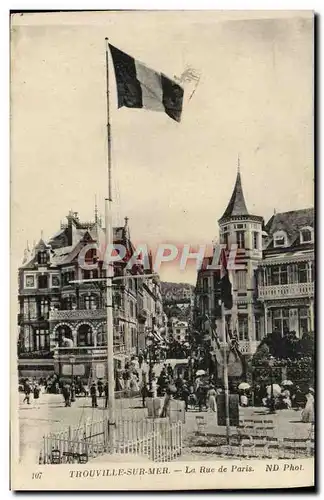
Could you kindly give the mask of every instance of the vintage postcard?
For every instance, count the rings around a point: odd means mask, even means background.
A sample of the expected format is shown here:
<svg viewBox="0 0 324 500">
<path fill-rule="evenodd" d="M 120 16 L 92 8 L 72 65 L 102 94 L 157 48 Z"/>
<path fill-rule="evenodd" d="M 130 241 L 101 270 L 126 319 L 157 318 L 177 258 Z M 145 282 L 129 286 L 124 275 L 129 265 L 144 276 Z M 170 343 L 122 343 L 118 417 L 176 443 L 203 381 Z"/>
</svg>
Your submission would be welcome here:
<svg viewBox="0 0 324 500">
<path fill-rule="evenodd" d="M 315 429 L 314 406 L 316 401 L 314 292 L 315 274 L 314 175 L 314 13 L 307 11 L 109 11 L 105 12 L 40 12 L 18 13 L 11 15 L 11 488 L 15 490 L 170 490 L 301 487 L 314 485 Z"/>
</svg>

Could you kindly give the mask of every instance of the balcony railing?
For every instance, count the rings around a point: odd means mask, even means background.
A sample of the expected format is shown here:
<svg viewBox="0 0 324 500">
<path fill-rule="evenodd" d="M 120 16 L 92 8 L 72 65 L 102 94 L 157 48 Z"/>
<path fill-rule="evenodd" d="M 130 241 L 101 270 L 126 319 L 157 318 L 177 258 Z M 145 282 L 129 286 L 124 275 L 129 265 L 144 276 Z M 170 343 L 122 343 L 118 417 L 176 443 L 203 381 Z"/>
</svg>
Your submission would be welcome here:
<svg viewBox="0 0 324 500">
<path fill-rule="evenodd" d="M 54 350 L 54 357 L 72 356 L 70 355 L 77 356 L 89 356 L 93 357 L 100 356 L 105 356 L 107 352 L 107 347 L 103 345 L 98 346 L 68 347 L 56 347 Z M 126 352 L 125 345 L 114 345 L 114 354 L 120 354 Z"/>
<path fill-rule="evenodd" d="M 280 285 L 262 286 L 258 286 L 258 296 L 260 300 L 289 298 L 298 297 L 308 297 L 314 295 L 314 282 L 308 282 L 304 283 L 296 283 Z"/>
<path fill-rule="evenodd" d="M 73 320 L 94 319 L 100 319 L 104 318 L 106 313 L 104 309 L 74 309 L 70 310 L 56 310 L 50 311 L 49 316 L 49 320 L 52 321 Z"/>
<path fill-rule="evenodd" d="M 18 316 L 18 324 L 20 324 L 21 322 L 25 322 L 29 321 L 34 322 L 40 321 L 38 322 L 44 321 L 48 321 L 49 317 L 49 312 L 41 314 L 35 313 L 37 314 L 19 313 Z"/>
</svg>

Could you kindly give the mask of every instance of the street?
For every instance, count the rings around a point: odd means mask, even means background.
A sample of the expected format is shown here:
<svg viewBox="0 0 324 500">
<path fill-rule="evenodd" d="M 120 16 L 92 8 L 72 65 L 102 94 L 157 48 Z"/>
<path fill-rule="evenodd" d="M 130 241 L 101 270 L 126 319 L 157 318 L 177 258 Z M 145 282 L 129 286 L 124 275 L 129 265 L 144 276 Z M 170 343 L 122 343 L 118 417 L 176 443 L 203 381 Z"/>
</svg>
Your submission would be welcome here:
<svg viewBox="0 0 324 500">
<path fill-rule="evenodd" d="M 91 398 L 77 398 L 71 407 L 65 407 L 62 395 L 50 394 L 41 394 L 40 400 L 32 400 L 30 405 L 23 403 L 24 394 L 20 393 L 19 421 L 20 427 L 20 456 L 22 461 L 38 463 L 38 459 L 43 435 L 54 432 L 65 430 L 70 426 L 75 427 L 81 426 L 86 421 L 94 421 L 101 420 L 106 411 L 104 407 L 105 398 L 98 398 L 98 408 L 91 408 Z M 275 428 L 274 435 L 280 438 L 286 437 L 305 438 L 309 435 L 310 424 L 300 423 L 300 411 L 288 410 L 280 410 L 274 415 L 270 415 L 265 408 L 240 408 L 240 419 L 271 419 Z M 203 416 L 206 424 L 205 431 L 210 434 L 214 433 L 225 434 L 225 427 L 217 427 L 217 413 L 187 411 L 183 434 L 184 442 L 183 453 L 179 460 L 200 459 L 192 453 L 189 445 L 198 429 L 197 424 L 197 417 Z M 142 402 L 140 398 L 116 400 L 116 416 L 130 417 L 136 413 L 136 419 L 144 417 L 146 410 L 142 408 Z"/>
</svg>

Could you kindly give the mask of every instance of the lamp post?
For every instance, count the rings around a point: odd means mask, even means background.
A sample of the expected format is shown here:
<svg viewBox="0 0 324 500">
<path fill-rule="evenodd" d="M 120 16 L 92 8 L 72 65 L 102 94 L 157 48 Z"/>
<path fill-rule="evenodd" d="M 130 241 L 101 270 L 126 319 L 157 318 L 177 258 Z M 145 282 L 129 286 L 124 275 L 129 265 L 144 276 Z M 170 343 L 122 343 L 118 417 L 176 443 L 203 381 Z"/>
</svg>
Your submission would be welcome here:
<svg viewBox="0 0 324 500">
<path fill-rule="evenodd" d="M 275 361 L 275 358 L 272 356 L 270 356 L 268 364 L 269 364 L 270 372 L 270 391 L 271 389 L 270 396 L 270 406 L 269 413 L 273 413 L 272 414 L 276 413 L 275 408 L 275 403 L 273 387 L 273 369 Z"/>
<path fill-rule="evenodd" d="M 75 356 L 71 356 L 69 359 L 71 366 L 71 374 L 72 384 L 70 385 L 73 385 L 74 381 L 74 370 Z M 74 390 L 75 389 L 71 390 L 71 402 L 74 402 L 75 400 L 75 394 Z"/>
<path fill-rule="evenodd" d="M 152 374 L 153 368 L 152 351 L 154 343 L 153 337 L 154 338 L 152 333 L 149 333 L 147 338 L 146 343 L 148 349 L 149 361 L 149 375 L 148 373 L 149 379 L 149 389 L 152 396 Z"/>
<path fill-rule="evenodd" d="M 149 356 L 149 385 L 151 393 L 152 393 L 152 384 L 153 372 L 154 364 L 156 360 L 155 345 L 155 338 L 153 332 L 150 332 L 147 339 L 147 343 Z"/>
</svg>

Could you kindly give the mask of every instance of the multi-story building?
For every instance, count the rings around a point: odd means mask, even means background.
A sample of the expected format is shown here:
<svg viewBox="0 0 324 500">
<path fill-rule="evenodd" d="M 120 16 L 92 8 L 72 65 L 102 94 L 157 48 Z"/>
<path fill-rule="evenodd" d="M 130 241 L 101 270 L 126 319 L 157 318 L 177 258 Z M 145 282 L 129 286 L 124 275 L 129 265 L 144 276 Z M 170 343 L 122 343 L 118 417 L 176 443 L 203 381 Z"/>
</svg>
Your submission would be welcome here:
<svg viewBox="0 0 324 500">
<path fill-rule="evenodd" d="M 250 214 L 247 209 L 243 192 L 240 172 L 238 171 L 233 193 L 226 209 L 219 221 L 220 242 L 229 250 L 233 245 L 237 245 L 235 261 L 240 267 L 230 272 L 233 297 L 233 308 L 224 312 L 229 331 L 237 334 L 242 354 L 249 355 L 254 353 L 260 341 L 266 334 L 278 329 L 283 333 L 285 329 L 296 331 L 297 335 L 301 336 L 303 332 L 313 330 L 314 326 L 313 304 L 314 300 L 314 209 L 300 210 L 273 215 L 265 226 L 262 216 Z M 206 265 L 211 263 L 212 258 L 206 258 L 202 269 L 198 272 L 195 296 L 194 319 L 196 327 L 202 332 L 209 332 L 211 324 L 215 324 L 217 331 L 220 332 L 219 307 L 219 271 L 208 269 Z"/>
<path fill-rule="evenodd" d="M 189 322 L 180 320 L 177 318 L 171 318 L 169 322 L 169 339 L 172 340 L 182 343 L 188 340 L 188 323 Z"/>
<path fill-rule="evenodd" d="M 46 243 L 41 239 L 31 253 L 25 252 L 24 262 L 19 270 L 19 292 L 20 312 L 18 320 L 20 331 L 18 347 L 19 357 L 19 374 L 28 376 L 55 372 L 61 375 L 68 375 L 73 367 L 74 374 L 87 378 L 91 372 L 99 377 L 105 376 L 107 363 L 106 348 L 107 342 L 105 296 L 105 280 L 100 280 L 106 276 L 102 261 L 94 248 L 86 252 L 85 259 L 88 264 L 97 264 L 90 270 L 82 267 L 79 255 L 86 245 L 101 245 L 105 236 L 101 223 L 96 215 L 94 222 L 80 222 L 77 212 L 70 212 L 67 218 L 67 224 L 62 224 L 60 230 Z M 114 262 L 114 277 L 121 278 L 113 282 L 114 358 L 115 365 L 122 366 L 126 358 L 138 352 L 145 344 L 146 331 L 154 324 L 157 329 L 163 315 L 159 277 L 146 277 L 145 272 L 137 266 L 130 270 L 126 267 L 128 261 Z M 126 246 L 128 257 L 134 250 L 129 236 L 128 221 L 126 217 L 124 227 L 115 227 L 113 231 L 114 243 Z"/>
<path fill-rule="evenodd" d="M 300 339 L 305 332 L 314 332 L 314 284 L 315 280 L 314 241 L 314 209 L 305 209 L 274 214 L 265 227 L 267 235 L 263 255 L 263 259 L 258 268 L 257 282 L 258 288 L 258 299 L 263 305 L 264 333 L 276 331 L 283 333 L 287 331 L 295 331 Z"/>
</svg>

